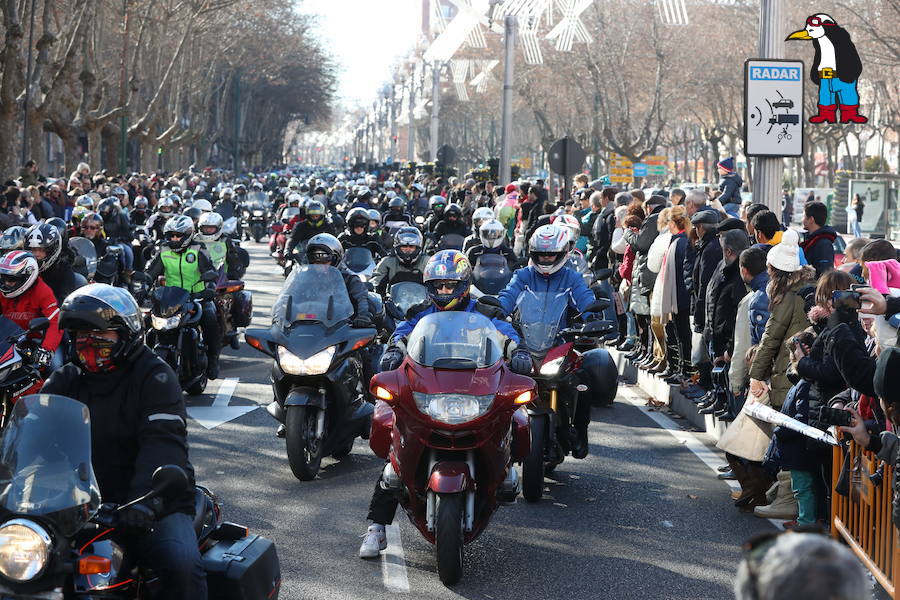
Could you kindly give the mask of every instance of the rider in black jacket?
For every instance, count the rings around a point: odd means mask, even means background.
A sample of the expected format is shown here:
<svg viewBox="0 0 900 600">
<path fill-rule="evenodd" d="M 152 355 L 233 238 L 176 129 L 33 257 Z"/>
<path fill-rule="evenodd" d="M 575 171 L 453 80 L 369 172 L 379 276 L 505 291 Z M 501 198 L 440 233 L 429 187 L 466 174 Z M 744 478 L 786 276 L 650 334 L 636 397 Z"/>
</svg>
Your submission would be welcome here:
<svg viewBox="0 0 900 600">
<path fill-rule="evenodd" d="M 360 208 L 354 208 L 346 216 L 347 229 L 337 238 L 344 249 L 359 247 L 367 248 L 371 252 L 374 259 L 377 260 L 387 254 L 384 248 L 375 236 L 368 232 L 369 221 L 369 217 L 366 209 Z"/>
<path fill-rule="evenodd" d="M 176 374 L 143 343 L 141 310 L 127 291 L 103 284 L 92 284 L 69 296 L 61 307 L 59 325 L 70 334 L 75 346 L 73 361 L 53 373 L 43 386 L 42 392 L 69 396 L 85 404 L 90 412 L 93 466 L 103 501 L 120 504 L 136 499 L 150 490 L 152 473 L 162 465 L 173 464 L 184 468 L 192 485 L 195 476 L 188 455 L 186 409 Z M 194 600 L 207 597 L 205 574 L 193 527 L 194 489 L 193 485 L 175 497 L 136 504 L 120 513 L 120 525 L 126 530 L 144 532 L 134 538 L 134 548 L 140 559 L 158 574 L 165 588 L 164 597 L 181 600 Z"/>
</svg>

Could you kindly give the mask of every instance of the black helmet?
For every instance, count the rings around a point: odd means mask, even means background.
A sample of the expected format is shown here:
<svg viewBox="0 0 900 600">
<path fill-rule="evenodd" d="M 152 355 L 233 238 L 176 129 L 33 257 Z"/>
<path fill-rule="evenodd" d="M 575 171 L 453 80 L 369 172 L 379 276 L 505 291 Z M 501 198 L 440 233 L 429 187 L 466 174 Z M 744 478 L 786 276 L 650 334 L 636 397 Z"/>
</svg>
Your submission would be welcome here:
<svg viewBox="0 0 900 600">
<path fill-rule="evenodd" d="M 418 258 L 421 253 L 424 244 L 422 232 L 417 227 L 408 226 L 406 227 L 401 227 L 394 236 L 394 248 L 395 254 L 402 264 L 406 266 L 411 266 Z M 406 246 L 414 246 L 415 250 L 411 252 L 403 252 L 400 248 Z"/>
<path fill-rule="evenodd" d="M 194 223 L 191 218 L 185 215 L 179 215 L 169 219 L 164 226 L 163 232 L 167 245 L 174 250 L 182 250 L 188 247 L 192 242 L 192 238 L 195 230 Z"/>
<path fill-rule="evenodd" d="M 348 212 L 346 219 L 348 230 L 352 233 L 354 228 L 360 226 L 367 230 L 368 229 L 369 219 L 368 211 L 361 207 L 357 207 Z"/>
<path fill-rule="evenodd" d="M 101 283 L 95 283 L 77 289 L 64 299 L 59 314 L 59 328 L 73 332 L 115 330 L 120 338 L 112 347 L 108 356 L 102 357 L 111 360 L 112 365 L 120 364 L 129 358 L 143 343 L 142 313 L 136 302 L 129 292 L 124 289 Z M 75 351 L 73 361 L 84 368 L 83 357 L 81 351 Z"/>
<path fill-rule="evenodd" d="M 343 248 L 340 242 L 333 235 L 326 233 L 321 233 L 311 237 L 307 243 L 306 252 L 307 258 L 310 264 L 323 264 L 327 263 L 333 266 L 337 266 L 343 258 Z"/>
<path fill-rule="evenodd" d="M 54 265 L 58 259 L 62 250 L 62 237 L 57 228 L 48 223 L 40 223 L 31 227 L 25 235 L 25 249 L 31 251 L 38 249 L 42 250 L 45 255 L 42 259 L 38 259 L 40 271 L 44 272 Z"/>
<path fill-rule="evenodd" d="M 388 209 L 397 212 L 402 212 L 405 207 L 405 203 L 403 197 L 395 196 L 389 200 L 388 205 Z"/>
<path fill-rule="evenodd" d="M 109 221 L 114 218 L 119 214 L 119 203 L 117 199 L 111 197 L 101 201 L 96 211 L 104 218 L 104 221 Z"/>
<path fill-rule="evenodd" d="M 448 218 L 454 215 L 458 219 L 462 220 L 462 211 L 459 205 L 455 204 L 451 204 L 446 207 L 444 212 L 444 216 Z"/>
</svg>

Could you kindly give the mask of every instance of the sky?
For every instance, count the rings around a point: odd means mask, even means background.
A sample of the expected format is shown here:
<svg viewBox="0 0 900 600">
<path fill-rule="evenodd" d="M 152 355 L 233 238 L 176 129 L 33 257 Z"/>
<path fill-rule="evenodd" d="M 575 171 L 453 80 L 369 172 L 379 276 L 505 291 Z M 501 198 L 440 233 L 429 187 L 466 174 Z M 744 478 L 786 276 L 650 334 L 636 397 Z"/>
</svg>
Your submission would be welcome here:
<svg viewBox="0 0 900 600">
<path fill-rule="evenodd" d="M 396 57 L 404 55 L 414 44 L 419 25 L 415 8 L 418 0 L 301 0 L 299 7 L 301 12 L 319 16 L 319 34 L 324 46 L 331 52 L 339 66 L 338 95 L 342 104 L 348 108 L 373 102 L 385 82 L 389 80 Z"/>
</svg>

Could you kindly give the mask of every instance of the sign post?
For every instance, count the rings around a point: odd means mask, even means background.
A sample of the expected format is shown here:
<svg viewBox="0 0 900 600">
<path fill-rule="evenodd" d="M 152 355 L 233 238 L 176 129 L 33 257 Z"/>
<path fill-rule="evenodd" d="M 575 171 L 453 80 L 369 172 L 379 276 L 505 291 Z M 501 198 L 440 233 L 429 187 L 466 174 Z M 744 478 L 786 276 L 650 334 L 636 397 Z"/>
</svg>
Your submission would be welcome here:
<svg viewBox="0 0 900 600">
<path fill-rule="evenodd" d="M 803 155 L 805 121 L 803 113 L 804 66 L 802 61 L 792 60 L 750 59 L 745 62 L 744 129 L 745 155 L 759 157 L 787 157 Z"/>
<path fill-rule="evenodd" d="M 553 143 L 548 152 L 548 162 L 551 170 L 562 177 L 564 182 L 563 195 L 564 200 L 568 199 L 569 191 L 569 178 L 577 173 L 582 169 L 586 156 L 586 152 L 576 140 L 566 136 Z"/>
</svg>

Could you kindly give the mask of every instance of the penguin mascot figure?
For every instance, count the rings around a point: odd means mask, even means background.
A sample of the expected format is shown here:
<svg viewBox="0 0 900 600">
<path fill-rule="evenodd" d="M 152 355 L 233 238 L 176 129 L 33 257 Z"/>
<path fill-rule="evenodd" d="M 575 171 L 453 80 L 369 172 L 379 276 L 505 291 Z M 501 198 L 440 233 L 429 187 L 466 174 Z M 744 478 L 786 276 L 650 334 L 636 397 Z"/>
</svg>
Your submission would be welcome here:
<svg viewBox="0 0 900 600">
<path fill-rule="evenodd" d="M 857 90 L 857 81 L 862 71 L 862 62 L 848 32 L 837 24 L 831 16 L 820 12 L 807 18 L 806 27 L 789 35 L 786 40 L 811 40 L 816 51 L 809 78 L 819 87 L 818 113 L 808 120 L 812 123 L 836 123 L 838 106 L 840 110 L 840 123 L 866 123 L 868 119 L 858 113 L 859 105 L 859 98 Z"/>
</svg>

